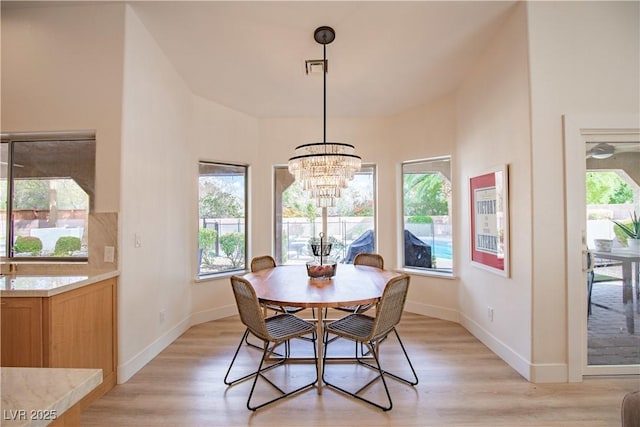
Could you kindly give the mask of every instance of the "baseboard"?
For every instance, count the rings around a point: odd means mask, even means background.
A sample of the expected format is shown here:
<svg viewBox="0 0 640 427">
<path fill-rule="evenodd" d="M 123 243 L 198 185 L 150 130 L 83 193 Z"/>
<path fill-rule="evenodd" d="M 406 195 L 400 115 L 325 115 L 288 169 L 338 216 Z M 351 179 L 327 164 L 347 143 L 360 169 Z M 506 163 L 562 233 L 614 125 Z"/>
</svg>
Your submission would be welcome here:
<svg viewBox="0 0 640 427">
<path fill-rule="evenodd" d="M 412 313 L 418 314 L 458 323 L 466 329 L 492 351 L 502 359 L 527 380 L 534 383 L 563 383 L 568 381 L 568 364 L 533 364 L 513 350 L 513 349 L 497 338 L 473 320 L 455 310 L 448 308 L 419 303 L 406 302 L 405 306 L 405 310 Z"/>
<path fill-rule="evenodd" d="M 118 366 L 118 384 L 126 382 L 136 373 L 141 369 L 190 327 L 189 317 L 184 319 L 159 337 L 149 345 L 129 360 Z"/>
<path fill-rule="evenodd" d="M 510 347 L 483 328 L 477 323 L 463 314 L 460 314 L 461 318 L 461 325 L 465 328 L 491 350 L 502 359 L 527 380 L 531 382 L 531 372 L 532 364 L 515 351 Z"/>
<path fill-rule="evenodd" d="M 568 382 L 568 365 L 556 363 L 557 364 L 531 364 L 531 377 L 530 381 L 534 383 L 561 383 Z"/>
<path fill-rule="evenodd" d="M 210 321 L 221 319 L 227 317 L 238 314 L 237 306 L 235 304 L 231 304 L 226 306 L 210 309 L 200 311 L 192 314 L 190 318 L 190 326 L 196 325 Z"/>
<path fill-rule="evenodd" d="M 457 323 L 460 323 L 460 313 L 456 310 L 449 308 L 420 303 L 411 302 L 407 301 L 405 304 L 405 311 L 426 316 Z"/>
<path fill-rule="evenodd" d="M 237 314 L 237 310 L 235 305 L 224 306 L 224 307 L 201 311 L 193 314 L 184 319 L 166 332 L 128 361 L 118 366 L 117 382 L 120 384 L 127 381 L 168 346 L 193 325 L 215 320 Z"/>
</svg>

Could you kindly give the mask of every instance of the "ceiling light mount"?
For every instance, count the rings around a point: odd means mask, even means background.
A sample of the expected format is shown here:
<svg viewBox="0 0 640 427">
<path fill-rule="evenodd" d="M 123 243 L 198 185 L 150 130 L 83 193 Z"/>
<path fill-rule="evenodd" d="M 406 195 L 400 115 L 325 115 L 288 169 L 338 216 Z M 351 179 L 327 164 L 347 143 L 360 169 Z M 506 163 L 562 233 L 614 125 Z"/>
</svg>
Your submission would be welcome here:
<svg viewBox="0 0 640 427">
<path fill-rule="evenodd" d="M 317 43 L 325 45 L 329 44 L 335 40 L 335 32 L 332 27 L 326 26 L 322 26 L 317 28 L 314 32 L 314 38 Z"/>
<path fill-rule="evenodd" d="M 361 158 L 355 154 L 355 147 L 350 144 L 326 141 L 326 66 L 323 73 L 323 142 L 303 144 L 296 147 L 294 156 L 289 159 L 288 164 L 289 171 L 301 185 L 303 189 L 315 200 L 318 207 L 331 207 L 335 206 L 336 199 L 340 197 L 342 189 L 346 188 L 349 182 L 360 169 L 361 165 Z M 335 33 L 331 27 L 323 26 L 316 29 L 314 33 L 314 38 L 318 43 L 323 45 L 324 54 L 322 64 L 326 64 L 326 45 L 334 41 Z"/>
</svg>

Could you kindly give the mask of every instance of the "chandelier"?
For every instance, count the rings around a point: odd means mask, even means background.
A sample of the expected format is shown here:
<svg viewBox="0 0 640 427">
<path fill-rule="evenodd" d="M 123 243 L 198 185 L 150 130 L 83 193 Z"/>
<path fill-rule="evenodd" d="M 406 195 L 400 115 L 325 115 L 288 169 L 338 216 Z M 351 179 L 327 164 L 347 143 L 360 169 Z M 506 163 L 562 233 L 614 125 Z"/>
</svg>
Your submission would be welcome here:
<svg viewBox="0 0 640 427">
<path fill-rule="evenodd" d="M 326 76 L 327 72 L 326 45 L 332 42 L 335 38 L 335 32 L 331 27 L 323 26 L 316 29 L 314 33 L 315 41 L 323 45 L 324 54 L 322 72 L 323 70 L 323 142 L 303 144 L 296 147 L 294 156 L 289 159 L 288 164 L 289 171 L 301 185 L 303 190 L 308 193 L 310 197 L 315 198 L 317 207 L 334 207 L 336 199 L 340 198 L 342 189 L 346 188 L 349 182 L 360 169 L 361 165 L 361 158 L 355 154 L 355 147 L 350 144 L 326 141 Z"/>
</svg>

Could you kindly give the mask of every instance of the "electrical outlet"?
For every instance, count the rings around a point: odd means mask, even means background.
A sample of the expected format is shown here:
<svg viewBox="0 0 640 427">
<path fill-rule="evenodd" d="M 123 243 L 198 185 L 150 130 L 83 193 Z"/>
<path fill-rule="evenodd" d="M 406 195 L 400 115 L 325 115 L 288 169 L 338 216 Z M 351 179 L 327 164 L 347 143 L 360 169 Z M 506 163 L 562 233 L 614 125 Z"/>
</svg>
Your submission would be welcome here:
<svg viewBox="0 0 640 427">
<path fill-rule="evenodd" d="M 488 320 L 492 322 L 493 322 L 494 316 L 494 309 L 491 307 L 487 307 L 487 312 Z"/>
<path fill-rule="evenodd" d="M 164 310 L 160 310 L 159 315 L 159 321 L 161 324 L 164 323 L 166 315 L 166 311 L 163 309 Z"/>
<path fill-rule="evenodd" d="M 115 248 L 112 246 L 105 246 L 104 249 L 104 262 L 111 263 L 115 262 L 114 261 Z"/>
<path fill-rule="evenodd" d="M 142 245 L 141 239 L 141 235 L 137 233 L 135 233 L 134 236 L 134 247 L 136 248 L 140 248 Z"/>
</svg>

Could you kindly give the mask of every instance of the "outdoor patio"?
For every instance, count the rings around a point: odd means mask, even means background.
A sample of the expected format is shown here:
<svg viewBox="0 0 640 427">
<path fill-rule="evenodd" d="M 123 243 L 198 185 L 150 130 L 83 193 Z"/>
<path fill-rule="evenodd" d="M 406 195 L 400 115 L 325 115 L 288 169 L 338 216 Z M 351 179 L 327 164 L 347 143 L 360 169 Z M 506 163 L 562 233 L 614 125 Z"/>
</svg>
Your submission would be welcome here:
<svg viewBox="0 0 640 427">
<path fill-rule="evenodd" d="M 634 333 L 628 332 L 627 321 L 622 302 L 622 280 L 599 282 L 593 284 L 591 314 L 588 321 L 588 360 L 590 365 L 615 365 L 640 364 L 640 305 L 634 288 L 633 310 L 634 314 Z M 621 271 L 619 266 L 615 267 L 608 267 L 603 273 L 615 277 L 621 277 Z"/>
</svg>

